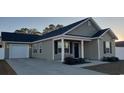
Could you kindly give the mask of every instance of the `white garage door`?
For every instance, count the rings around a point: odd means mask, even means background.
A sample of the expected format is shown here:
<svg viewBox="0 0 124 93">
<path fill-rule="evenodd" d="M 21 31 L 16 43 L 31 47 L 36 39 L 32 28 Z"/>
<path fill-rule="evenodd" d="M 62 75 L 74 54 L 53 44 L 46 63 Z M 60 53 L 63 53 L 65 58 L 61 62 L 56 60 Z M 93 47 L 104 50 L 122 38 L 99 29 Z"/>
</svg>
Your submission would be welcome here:
<svg viewBox="0 0 124 93">
<path fill-rule="evenodd" d="M 117 56 L 120 60 L 124 60 L 124 47 L 116 47 L 116 58 Z"/>
<path fill-rule="evenodd" d="M 9 58 L 29 58 L 29 45 L 23 44 L 10 44 L 9 47 L 10 47 L 9 50 Z"/>
</svg>

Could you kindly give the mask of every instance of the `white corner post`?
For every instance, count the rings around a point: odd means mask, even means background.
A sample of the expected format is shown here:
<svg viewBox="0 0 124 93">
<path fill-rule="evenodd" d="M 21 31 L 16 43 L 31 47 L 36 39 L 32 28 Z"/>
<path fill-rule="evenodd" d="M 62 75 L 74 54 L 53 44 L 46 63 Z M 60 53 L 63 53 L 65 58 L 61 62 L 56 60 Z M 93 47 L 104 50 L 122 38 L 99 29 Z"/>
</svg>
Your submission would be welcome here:
<svg viewBox="0 0 124 93">
<path fill-rule="evenodd" d="M 98 60 L 100 60 L 101 59 L 100 54 L 100 42 L 98 38 L 97 40 L 98 44 L 97 42 L 98 46 Z"/>
<path fill-rule="evenodd" d="M 81 40 L 81 57 L 84 58 L 84 42 L 85 41 Z"/>
<path fill-rule="evenodd" d="M 64 38 L 61 38 L 61 62 L 64 62 Z"/>
</svg>

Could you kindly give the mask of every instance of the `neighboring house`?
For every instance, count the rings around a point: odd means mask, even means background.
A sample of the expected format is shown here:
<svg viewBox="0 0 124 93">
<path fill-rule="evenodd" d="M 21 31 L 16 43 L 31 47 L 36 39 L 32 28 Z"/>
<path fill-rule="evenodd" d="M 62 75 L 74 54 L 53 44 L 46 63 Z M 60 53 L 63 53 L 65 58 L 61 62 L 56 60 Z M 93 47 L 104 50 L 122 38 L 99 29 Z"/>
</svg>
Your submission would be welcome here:
<svg viewBox="0 0 124 93">
<path fill-rule="evenodd" d="M 124 41 L 119 41 L 117 42 L 116 43 L 116 58 L 117 56 L 120 60 L 124 60 Z"/>
<path fill-rule="evenodd" d="M 41 36 L 33 35 L 20 34 L 14 33 L 2 32 L 2 41 L 4 45 L 5 51 L 5 58 L 29 58 L 29 57 L 45 59 L 50 60 L 60 60 L 63 62 L 65 57 L 72 56 L 70 57 L 79 58 L 84 58 L 94 60 L 101 60 L 104 56 L 108 57 L 113 56 L 115 56 L 115 41 L 117 38 L 110 28 L 105 29 L 101 29 L 97 23 L 91 18 L 87 18 L 69 25 L 59 29 L 45 34 Z"/>
</svg>

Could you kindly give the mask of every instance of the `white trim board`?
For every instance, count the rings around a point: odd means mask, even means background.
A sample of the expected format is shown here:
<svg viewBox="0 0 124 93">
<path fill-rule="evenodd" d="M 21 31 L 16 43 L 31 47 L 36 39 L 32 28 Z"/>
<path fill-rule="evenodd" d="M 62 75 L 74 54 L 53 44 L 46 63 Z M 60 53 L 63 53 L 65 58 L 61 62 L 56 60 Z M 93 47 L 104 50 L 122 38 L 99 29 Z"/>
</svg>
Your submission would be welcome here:
<svg viewBox="0 0 124 93">
<path fill-rule="evenodd" d="M 62 48 L 61 57 L 61 62 L 64 62 L 64 53 L 65 55 L 64 50 L 64 38 L 61 38 L 61 50 Z"/>
<path fill-rule="evenodd" d="M 81 57 L 84 58 L 84 41 L 82 39 L 81 44 Z"/>
<path fill-rule="evenodd" d="M 22 42 L 10 41 L 2 41 L 4 42 L 14 44 L 31 44 L 31 42 Z"/>
<path fill-rule="evenodd" d="M 40 40 L 38 40 L 30 43 L 34 44 L 32 43 L 37 43 L 42 41 L 46 41 L 46 40 L 58 38 L 62 37 L 62 35 L 59 35 L 55 36 L 48 38 Z"/>
</svg>

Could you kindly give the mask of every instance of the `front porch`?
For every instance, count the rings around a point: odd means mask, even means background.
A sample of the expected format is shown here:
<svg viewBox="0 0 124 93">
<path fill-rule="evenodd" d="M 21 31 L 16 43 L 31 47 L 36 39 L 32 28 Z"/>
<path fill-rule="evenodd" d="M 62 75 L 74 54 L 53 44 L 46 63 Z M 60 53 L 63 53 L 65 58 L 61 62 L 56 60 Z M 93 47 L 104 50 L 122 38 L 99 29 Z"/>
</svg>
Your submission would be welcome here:
<svg viewBox="0 0 124 93">
<path fill-rule="evenodd" d="M 65 38 L 58 38 L 60 39 L 53 40 L 53 50 L 54 48 L 53 55 L 53 60 L 61 60 L 62 63 L 64 60 L 64 58 L 68 57 L 79 58 L 84 58 L 84 41 L 88 41 L 90 40 L 79 39 Z"/>
</svg>

